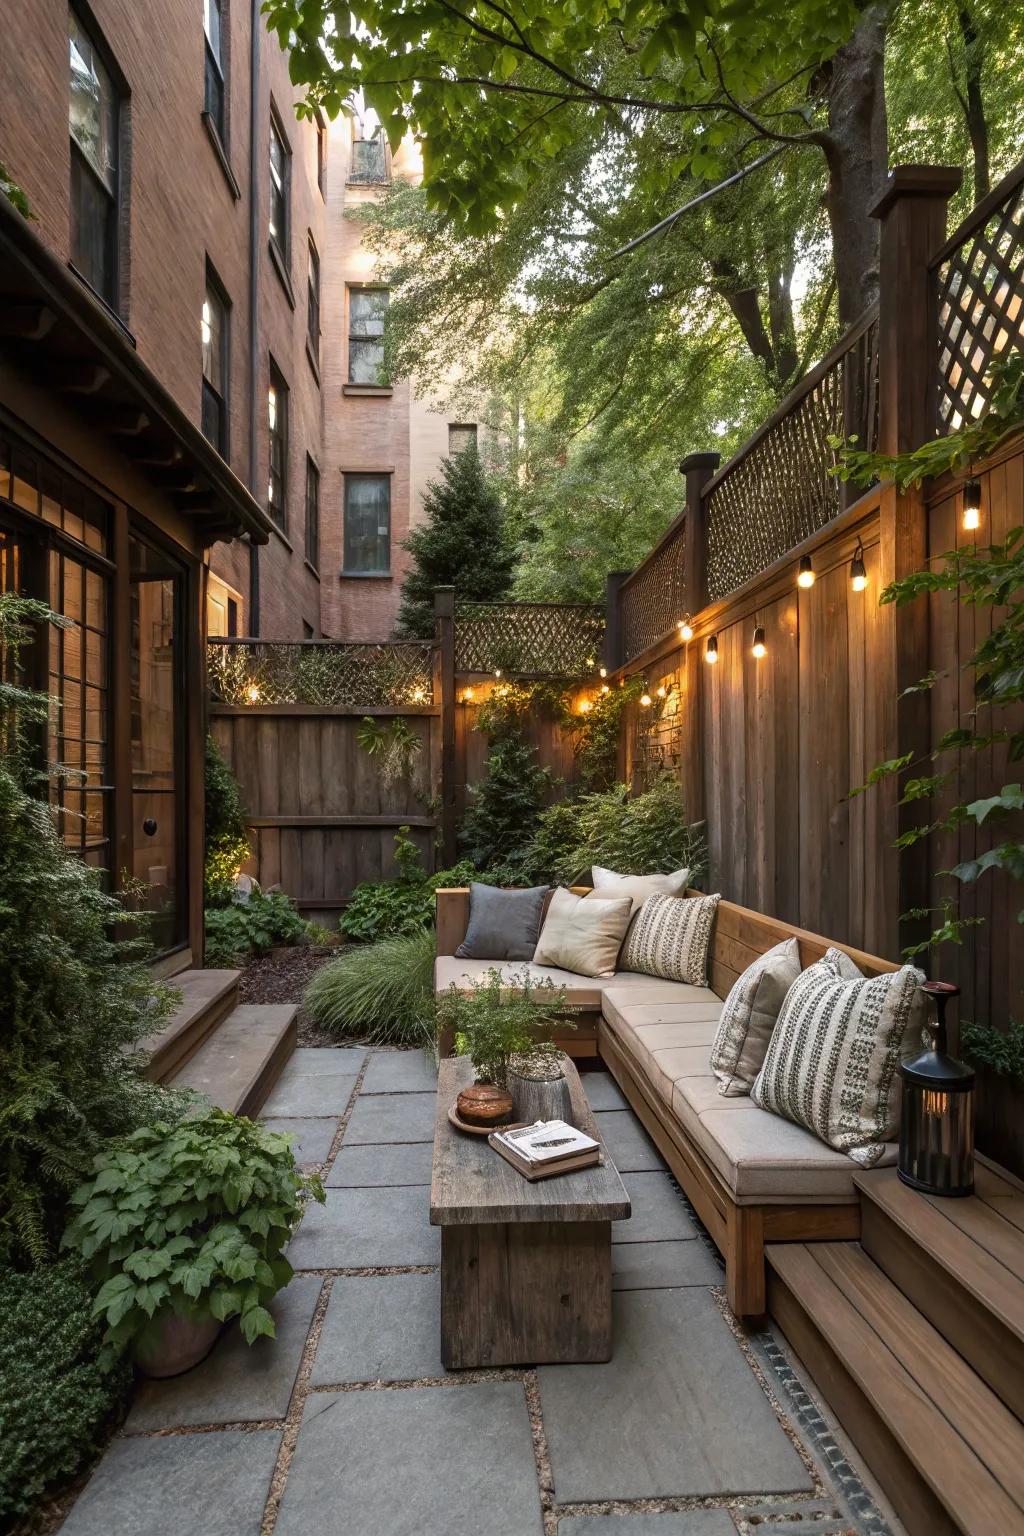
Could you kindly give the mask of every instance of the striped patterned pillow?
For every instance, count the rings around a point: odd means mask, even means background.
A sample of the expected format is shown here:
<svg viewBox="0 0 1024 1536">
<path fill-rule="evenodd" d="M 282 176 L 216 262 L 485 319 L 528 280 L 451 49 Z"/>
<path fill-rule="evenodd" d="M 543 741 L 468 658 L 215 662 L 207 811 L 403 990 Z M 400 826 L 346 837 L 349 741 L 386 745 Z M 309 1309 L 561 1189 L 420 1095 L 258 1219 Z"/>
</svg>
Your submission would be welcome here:
<svg viewBox="0 0 1024 1536">
<path fill-rule="evenodd" d="M 633 920 L 627 934 L 620 962 L 621 969 L 704 987 L 708 985 L 706 970 L 708 950 L 719 894 L 686 898 L 666 895 L 653 895 L 647 898 Z"/>
<path fill-rule="evenodd" d="M 806 1127 L 832 1148 L 846 1153 L 862 1167 L 872 1167 L 897 1135 L 899 1119 L 899 1084 L 897 1070 L 900 1061 L 919 1050 L 926 1014 L 925 999 L 918 989 L 925 975 L 912 965 L 868 979 L 842 951 L 832 949 L 798 976 L 786 996 L 762 1068 L 750 1093 L 757 1106 Z"/>
</svg>

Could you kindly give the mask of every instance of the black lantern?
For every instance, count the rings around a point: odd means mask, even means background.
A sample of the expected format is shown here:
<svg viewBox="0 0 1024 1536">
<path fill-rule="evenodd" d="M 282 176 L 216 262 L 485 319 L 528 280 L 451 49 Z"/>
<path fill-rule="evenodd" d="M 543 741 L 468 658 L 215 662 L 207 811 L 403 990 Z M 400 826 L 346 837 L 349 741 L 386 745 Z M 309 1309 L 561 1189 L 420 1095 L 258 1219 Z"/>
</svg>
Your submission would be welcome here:
<svg viewBox="0 0 1024 1536">
<path fill-rule="evenodd" d="M 926 1025 L 932 1041 L 921 1054 L 900 1064 L 902 1091 L 898 1175 L 903 1182 L 923 1192 L 939 1196 L 962 1197 L 974 1193 L 973 1153 L 975 1072 L 948 1054 L 945 1015 L 946 1005 L 961 990 L 951 983 L 927 982 L 920 987 L 935 1007 L 936 1017 Z"/>
</svg>

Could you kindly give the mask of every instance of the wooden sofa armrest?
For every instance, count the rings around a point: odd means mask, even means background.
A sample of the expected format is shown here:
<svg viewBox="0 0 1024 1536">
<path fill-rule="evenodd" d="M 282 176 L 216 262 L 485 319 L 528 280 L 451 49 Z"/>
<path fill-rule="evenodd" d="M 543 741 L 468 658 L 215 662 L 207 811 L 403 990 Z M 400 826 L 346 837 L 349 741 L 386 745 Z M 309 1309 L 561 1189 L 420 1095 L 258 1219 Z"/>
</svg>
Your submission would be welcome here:
<svg viewBox="0 0 1024 1536">
<path fill-rule="evenodd" d="M 453 956 L 465 937 L 469 920 L 470 891 L 468 887 L 440 888 L 436 892 L 436 935 L 438 956 Z"/>
</svg>

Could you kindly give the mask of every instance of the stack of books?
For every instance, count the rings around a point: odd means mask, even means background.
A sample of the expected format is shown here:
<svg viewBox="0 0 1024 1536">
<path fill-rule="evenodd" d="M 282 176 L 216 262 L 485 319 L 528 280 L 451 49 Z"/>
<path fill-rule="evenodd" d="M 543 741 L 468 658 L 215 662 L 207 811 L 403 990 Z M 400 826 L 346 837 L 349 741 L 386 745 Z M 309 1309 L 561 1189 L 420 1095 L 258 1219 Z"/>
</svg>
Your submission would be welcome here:
<svg viewBox="0 0 1024 1536">
<path fill-rule="evenodd" d="M 599 1164 L 602 1157 L 600 1143 L 561 1119 L 493 1132 L 488 1139 L 491 1146 L 526 1178 L 533 1181 Z"/>
</svg>

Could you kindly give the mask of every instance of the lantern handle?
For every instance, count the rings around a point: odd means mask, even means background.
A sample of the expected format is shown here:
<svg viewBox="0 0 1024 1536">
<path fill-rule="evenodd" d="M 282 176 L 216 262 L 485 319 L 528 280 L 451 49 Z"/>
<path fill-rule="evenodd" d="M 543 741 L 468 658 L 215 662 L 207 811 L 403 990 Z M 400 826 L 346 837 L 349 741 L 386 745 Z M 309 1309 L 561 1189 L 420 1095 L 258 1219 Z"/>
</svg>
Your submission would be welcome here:
<svg viewBox="0 0 1024 1536">
<path fill-rule="evenodd" d="M 946 1008 L 951 999 L 959 995 L 961 990 L 959 986 L 953 983 L 940 981 L 926 981 L 921 983 L 919 989 L 934 1003 L 936 1015 L 934 1022 L 929 1019 L 927 1027 L 934 1037 L 933 1045 L 936 1052 L 945 1053 L 947 1049 Z"/>
</svg>

